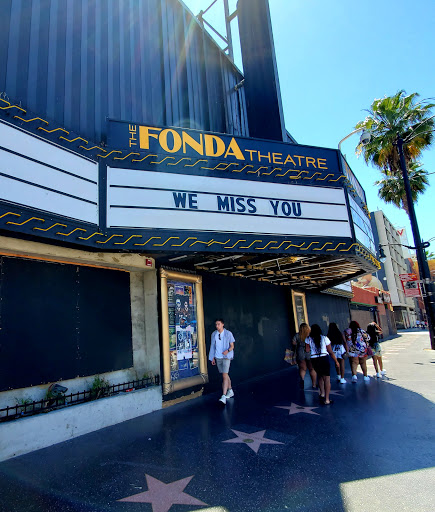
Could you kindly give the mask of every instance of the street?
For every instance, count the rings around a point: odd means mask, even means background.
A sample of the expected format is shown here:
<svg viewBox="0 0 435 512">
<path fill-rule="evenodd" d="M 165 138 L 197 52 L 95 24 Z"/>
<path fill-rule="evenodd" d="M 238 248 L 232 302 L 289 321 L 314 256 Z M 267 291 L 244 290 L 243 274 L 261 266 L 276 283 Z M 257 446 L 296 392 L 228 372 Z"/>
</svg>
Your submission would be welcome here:
<svg viewBox="0 0 435 512">
<path fill-rule="evenodd" d="M 100 512 L 105 511 L 186 512 L 215 507 L 232 512 L 331 511 L 335 512 L 392 511 L 428 512 L 435 510 L 433 483 L 435 479 L 435 353 L 429 350 L 428 332 L 402 332 L 397 338 L 382 343 L 386 376 L 383 380 L 376 379 L 372 361 L 368 361 L 370 382 L 365 383 L 360 372 L 357 385 L 350 383 L 350 369 L 346 362 L 346 385 L 337 384 L 333 368 L 331 374 L 334 404 L 330 407 L 321 406 L 307 374 L 304 391 L 298 388 L 298 371 L 292 367 L 279 373 L 240 385 L 234 381 L 235 398 L 229 399 L 225 408 L 219 407 L 217 394 L 209 395 L 164 409 L 0 464 L 0 482 L 1 510 L 5 512 Z M 240 347 L 233 365 L 244 365 L 243 351 Z"/>
</svg>

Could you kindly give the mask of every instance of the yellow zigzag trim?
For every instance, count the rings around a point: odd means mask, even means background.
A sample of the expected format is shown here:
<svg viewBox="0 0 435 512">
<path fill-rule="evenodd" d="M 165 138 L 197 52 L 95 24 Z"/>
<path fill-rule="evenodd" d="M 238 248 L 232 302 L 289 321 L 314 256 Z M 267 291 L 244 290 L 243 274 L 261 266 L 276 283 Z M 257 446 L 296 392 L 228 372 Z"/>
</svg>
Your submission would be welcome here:
<svg viewBox="0 0 435 512">
<path fill-rule="evenodd" d="M 45 222 L 45 220 L 40 218 L 34 217 L 32 217 L 21 223 L 17 223 L 10 221 L 9 221 L 5 224 L 18 225 L 16 226 L 21 226 L 31 221 L 32 220 L 38 220 L 42 222 Z"/>
<path fill-rule="evenodd" d="M 27 123 L 29 122 L 38 120 L 43 122 L 47 124 L 48 126 L 49 122 L 43 119 L 38 117 L 27 120 L 24 119 L 18 116 L 14 116 L 15 119 L 18 119 L 22 121 Z"/>
<path fill-rule="evenodd" d="M 59 223 L 56 223 L 54 224 L 48 228 L 44 228 L 34 227 L 33 230 L 38 230 L 46 232 L 50 230 L 54 227 L 57 226 L 61 226 L 65 228 L 67 228 L 67 225 Z"/>
</svg>

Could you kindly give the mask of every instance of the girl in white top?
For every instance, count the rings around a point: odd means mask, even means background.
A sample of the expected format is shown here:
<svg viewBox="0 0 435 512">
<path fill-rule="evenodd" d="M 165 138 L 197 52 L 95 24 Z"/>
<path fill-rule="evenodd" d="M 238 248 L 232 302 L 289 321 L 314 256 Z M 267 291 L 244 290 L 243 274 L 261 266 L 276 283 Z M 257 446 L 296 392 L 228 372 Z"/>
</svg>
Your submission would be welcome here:
<svg viewBox="0 0 435 512">
<path fill-rule="evenodd" d="M 330 380 L 330 364 L 328 354 L 332 357 L 336 365 L 338 364 L 336 357 L 332 349 L 330 340 L 325 336 L 323 336 L 320 326 L 316 324 L 311 326 L 311 331 L 310 335 L 306 340 L 306 351 L 311 353 L 311 359 L 313 367 L 317 374 L 320 391 L 319 396 L 322 402 L 323 400 L 326 405 L 330 405 L 334 402 L 329 397 L 331 387 Z"/>
</svg>

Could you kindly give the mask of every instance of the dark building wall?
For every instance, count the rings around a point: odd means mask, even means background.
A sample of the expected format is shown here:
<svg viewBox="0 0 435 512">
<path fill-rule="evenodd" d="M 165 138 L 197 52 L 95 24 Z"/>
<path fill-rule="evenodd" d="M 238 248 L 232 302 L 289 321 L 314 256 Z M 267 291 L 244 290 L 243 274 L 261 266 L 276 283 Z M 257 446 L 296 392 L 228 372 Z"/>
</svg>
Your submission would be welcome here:
<svg viewBox="0 0 435 512">
<path fill-rule="evenodd" d="M 308 317 L 310 325 L 317 324 L 321 327 L 322 331 L 326 335 L 330 323 L 335 322 L 341 330 L 345 329 L 350 324 L 349 299 L 342 297 L 329 294 L 315 293 L 306 293 L 306 298 Z"/>
<path fill-rule="evenodd" d="M 244 92 L 243 88 L 234 91 L 234 86 L 243 78 L 233 65 L 178 0 L 76 0 L 67 2 L 56 0 L 2 0 L 0 23 L 0 92 L 31 110 L 96 142 L 106 139 L 106 117 L 156 125 L 173 125 L 248 136 Z"/>
<path fill-rule="evenodd" d="M 0 391 L 25 387 L 133 367 L 132 332 L 130 302 L 130 280 L 127 272 L 14 258 L 0 257 Z"/>
<path fill-rule="evenodd" d="M 244 86 L 246 93 L 248 118 L 251 137 L 263 138 L 283 141 L 287 141 L 281 98 L 277 66 L 275 54 L 268 0 L 238 0 L 237 4 L 240 39 L 245 80 Z"/>
<path fill-rule="evenodd" d="M 210 336 L 215 329 L 214 324 L 217 317 L 224 317 L 225 325 L 234 335 L 236 341 L 235 348 L 235 358 L 232 364 L 230 374 L 234 383 L 275 371 L 284 367 L 284 353 L 294 332 L 293 314 L 289 290 L 284 287 L 242 279 L 204 274 L 203 279 L 204 309 L 207 353 L 207 358 L 210 346 Z M 210 388 L 214 389 L 219 387 L 221 380 L 216 368 L 209 364 Z"/>
</svg>

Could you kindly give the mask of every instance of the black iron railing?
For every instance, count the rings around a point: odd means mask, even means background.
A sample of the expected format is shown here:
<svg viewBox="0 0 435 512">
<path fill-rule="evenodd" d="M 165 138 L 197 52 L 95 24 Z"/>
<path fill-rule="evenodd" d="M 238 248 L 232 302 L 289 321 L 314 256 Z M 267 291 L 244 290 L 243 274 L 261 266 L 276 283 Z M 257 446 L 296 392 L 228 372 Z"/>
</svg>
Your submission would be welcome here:
<svg viewBox="0 0 435 512">
<path fill-rule="evenodd" d="M 157 376 L 111 385 L 55 397 L 47 397 L 41 400 L 28 402 L 6 407 L 0 410 L 0 422 L 10 421 L 21 417 L 48 412 L 57 409 L 96 400 L 100 398 L 112 396 L 154 386 L 159 386 L 161 377 Z"/>
</svg>

